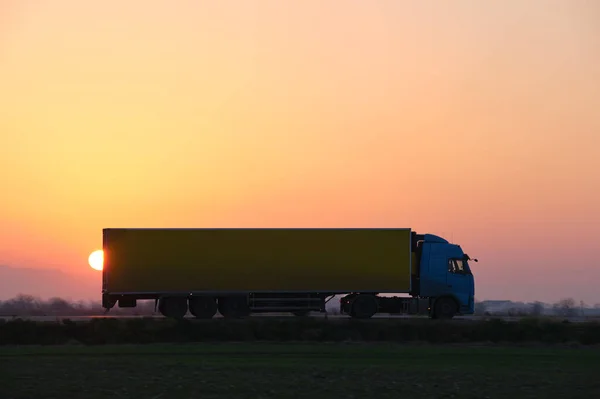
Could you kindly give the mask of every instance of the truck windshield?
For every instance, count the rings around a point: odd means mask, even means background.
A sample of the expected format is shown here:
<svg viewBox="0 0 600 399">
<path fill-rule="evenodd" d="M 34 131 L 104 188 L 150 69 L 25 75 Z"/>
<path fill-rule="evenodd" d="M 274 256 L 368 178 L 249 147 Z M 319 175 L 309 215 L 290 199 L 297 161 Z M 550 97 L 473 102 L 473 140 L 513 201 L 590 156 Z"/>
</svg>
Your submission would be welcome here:
<svg viewBox="0 0 600 399">
<path fill-rule="evenodd" d="M 471 274 L 471 272 L 468 264 L 466 260 L 462 259 L 449 259 L 449 272 L 459 274 Z"/>
</svg>

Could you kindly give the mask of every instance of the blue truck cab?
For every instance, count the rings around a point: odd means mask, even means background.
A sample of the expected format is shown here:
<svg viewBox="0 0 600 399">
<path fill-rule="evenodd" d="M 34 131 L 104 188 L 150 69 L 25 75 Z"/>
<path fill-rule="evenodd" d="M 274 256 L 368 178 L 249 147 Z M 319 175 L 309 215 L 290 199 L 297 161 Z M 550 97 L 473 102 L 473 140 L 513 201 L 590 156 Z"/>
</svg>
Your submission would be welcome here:
<svg viewBox="0 0 600 399">
<path fill-rule="evenodd" d="M 451 318 L 454 314 L 461 315 L 474 314 L 474 277 L 469 264 L 469 260 L 478 261 L 465 254 L 460 245 L 452 244 L 443 238 L 430 234 L 423 235 L 415 235 L 413 243 L 418 269 L 413 282 L 413 296 L 430 299 L 431 314 L 435 318 Z"/>
</svg>

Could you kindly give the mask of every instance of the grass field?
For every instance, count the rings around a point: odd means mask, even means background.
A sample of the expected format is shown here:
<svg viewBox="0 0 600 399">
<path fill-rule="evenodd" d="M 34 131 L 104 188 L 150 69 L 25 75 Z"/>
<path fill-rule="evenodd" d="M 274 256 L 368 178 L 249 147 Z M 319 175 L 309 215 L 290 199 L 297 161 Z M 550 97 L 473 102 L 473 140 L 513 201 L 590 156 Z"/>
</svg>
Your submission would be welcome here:
<svg viewBox="0 0 600 399">
<path fill-rule="evenodd" d="M 589 347 L 584 349 L 537 347 L 436 346 L 428 345 L 407 346 L 396 344 L 356 343 L 348 344 L 203 343 L 199 344 L 106 345 L 102 346 L 63 345 L 55 346 L 0 347 L 1 393 L 2 398 L 140 398 L 150 399 L 165 398 L 362 398 L 571 398 L 600 398 L 600 381 L 597 370 L 600 366 L 600 349 Z"/>
</svg>

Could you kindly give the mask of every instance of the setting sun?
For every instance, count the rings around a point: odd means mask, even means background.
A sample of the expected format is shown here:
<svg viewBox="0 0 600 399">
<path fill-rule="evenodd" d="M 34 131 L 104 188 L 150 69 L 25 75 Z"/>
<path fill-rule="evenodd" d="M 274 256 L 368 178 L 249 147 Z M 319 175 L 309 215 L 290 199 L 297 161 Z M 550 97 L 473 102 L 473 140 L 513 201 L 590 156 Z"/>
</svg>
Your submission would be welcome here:
<svg viewBox="0 0 600 399">
<path fill-rule="evenodd" d="M 90 267 L 94 269 L 99 271 L 103 269 L 103 251 L 101 250 L 97 250 L 93 252 L 89 256 L 88 260 Z"/>
</svg>

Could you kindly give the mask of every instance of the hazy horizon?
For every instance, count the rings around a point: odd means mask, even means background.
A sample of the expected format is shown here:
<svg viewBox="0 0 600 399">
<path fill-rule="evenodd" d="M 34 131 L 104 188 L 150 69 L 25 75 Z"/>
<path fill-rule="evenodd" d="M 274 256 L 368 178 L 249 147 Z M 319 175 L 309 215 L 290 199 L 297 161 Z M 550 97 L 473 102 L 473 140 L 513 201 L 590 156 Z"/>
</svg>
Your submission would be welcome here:
<svg viewBox="0 0 600 399">
<path fill-rule="evenodd" d="M 54 269 L 77 275 L 82 283 L 100 286 L 101 273 L 89 269 L 87 256 L 101 245 L 102 227 L 409 227 L 418 232 L 440 235 L 456 243 L 481 262 L 474 264 L 476 298 L 555 301 L 567 297 L 598 304 L 600 273 L 594 236 L 600 229 L 600 137 L 600 5 L 592 2 L 542 1 L 516 2 L 347 1 L 309 2 L 164 2 L 142 1 L 92 3 L 69 0 L 43 2 L 7 0 L 0 3 L 0 120 L 2 156 L 0 160 L 0 265 Z M 39 292 L 48 281 L 31 284 L 31 293 Z"/>
</svg>

